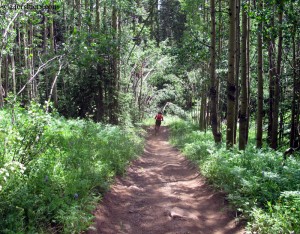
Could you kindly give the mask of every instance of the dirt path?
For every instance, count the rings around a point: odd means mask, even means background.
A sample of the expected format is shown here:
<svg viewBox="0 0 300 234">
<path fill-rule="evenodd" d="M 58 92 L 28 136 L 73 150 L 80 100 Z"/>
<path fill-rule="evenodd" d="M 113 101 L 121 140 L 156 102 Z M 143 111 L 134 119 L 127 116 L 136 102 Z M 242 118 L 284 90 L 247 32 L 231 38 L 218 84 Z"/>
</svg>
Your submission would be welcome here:
<svg viewBox="0 0 300 234">
<path fill-rule="evenodd" d="M 158 136 L 150 135 L 147 140 L 143 155 L 132 163 L 128 169 L 125 177 L 117 179 L 110 191 L 106 193 L 101 203 L 95 212 L 95 225 L 86 233 L 117 234 L 121 233 L 136 234 L 206 234 L 224 234 L 243 233 L 242 227 L 236 226 L 234 219 L 233 214 L 229 212 L 224 199 L 224 195 L 214 192 L 205 182 L 193 165 L 186 159 L 173 147 L 168 142 L 168 129 L 163 126 Z"/>
</svg>

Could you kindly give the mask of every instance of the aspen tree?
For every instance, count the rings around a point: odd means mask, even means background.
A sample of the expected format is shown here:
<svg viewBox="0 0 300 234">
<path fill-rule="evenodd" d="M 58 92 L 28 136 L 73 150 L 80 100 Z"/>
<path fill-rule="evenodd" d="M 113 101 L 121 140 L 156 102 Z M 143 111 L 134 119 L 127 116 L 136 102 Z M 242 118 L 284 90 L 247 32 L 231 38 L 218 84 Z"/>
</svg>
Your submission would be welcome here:
<svg viewBox="0 0 300 234">
<path fill-rule="evenodd" d="M 215 0 L 210 0 L 211 10 L 211 36 L 210 57 L 210 108 L 210 113 L 211 121 L 210 121 L 215 142 L 217 143 L 221 142 L 222 138 L 221 134 L 218 130 L 218 126 L 217 107 L 217 98 L 218 94 L 217 92 L 218 90 L 216 86 L 216 61 L 215 57 L 216 51 L 216 40 L 215 11 Z"/>
<path fill-rule="evenodd" d="M 228 67 L 227 90 L 227 121 L 226 140 L 226 144 L 227 148 L 231 148 L 233 146 L 234 142 L 234 133 L 235 111 L 235 94 L 236 90 L 235 81 L 235 59 L 236 47 L 235 49 L 236 41 L 236 0 L 229 0 L 229 44 L 228 63 Z"/>
</svg>

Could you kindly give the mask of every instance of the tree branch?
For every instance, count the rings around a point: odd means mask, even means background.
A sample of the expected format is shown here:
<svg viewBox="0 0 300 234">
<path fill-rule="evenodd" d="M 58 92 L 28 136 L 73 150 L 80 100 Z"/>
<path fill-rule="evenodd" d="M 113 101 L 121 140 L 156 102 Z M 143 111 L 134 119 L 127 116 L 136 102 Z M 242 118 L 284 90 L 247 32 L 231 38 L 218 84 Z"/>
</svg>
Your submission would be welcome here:
<svg viewBox="0 0 300 234">
<path fill-rule="evenodd" d="M 48 113 L 50 101 L 53 93 L 54 87 L 57 81 L 57 79 L 60 74 L 63 64 L 61 61 L 61 57 L 59 60 L 59 65 L 60 63 L 59 69 L 53 81 L 50 92 L 47 103 L 46 108 L 46 113 Z"/>
<path fill-rule="evenodd" d="M 56 56 L 42 64 L 35 73 L 25 84 L 17 94 L 17 96 L 21 93 L 23 92 L 26 87 L 26 85 L 30 83 L 43 69 L 47 66 L 47 64 L 54 60 L 58 58 L 60 58 L 63 56 L 61 55 L 57 56 Z"/>
</svg>

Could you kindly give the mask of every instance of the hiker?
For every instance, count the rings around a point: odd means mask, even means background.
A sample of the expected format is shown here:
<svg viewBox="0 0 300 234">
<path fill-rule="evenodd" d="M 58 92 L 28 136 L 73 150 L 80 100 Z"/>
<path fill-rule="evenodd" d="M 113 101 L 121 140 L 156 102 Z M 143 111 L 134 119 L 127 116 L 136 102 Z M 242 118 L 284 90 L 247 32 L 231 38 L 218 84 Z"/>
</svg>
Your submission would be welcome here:
<svg viewBox="0 0 300 234">
<path fill-rule="evenodd" d="M 155 117 L 156 122 L 155 123 L 155 132 L 156 134 L 159 130 L 161 123 L 162 120 L 163 122 L 163 117 L 162 112 L 158 112 L 156 116 Z"/>
</svg>

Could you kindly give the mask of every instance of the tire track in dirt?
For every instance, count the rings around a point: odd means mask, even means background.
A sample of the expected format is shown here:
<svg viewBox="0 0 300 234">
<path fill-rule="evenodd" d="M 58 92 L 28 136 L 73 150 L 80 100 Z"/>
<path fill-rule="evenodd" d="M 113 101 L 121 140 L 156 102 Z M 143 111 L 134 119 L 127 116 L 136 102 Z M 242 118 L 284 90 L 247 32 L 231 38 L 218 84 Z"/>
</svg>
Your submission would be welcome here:
<svg viewBox="0 0 300 234">
<path fill-rule="evenodd" d="M 101 233 L 102 234 L 117 234 L 121 233 L 136 234 L 225 234 L 244 233 L 243 228 L 235 223 L 234 213 L 229 210 L 223 193 L 213 191 L 201 176 L 196 167 L 192 164 L 176 149 L 168 143 L 168 129 L 162 126 L 160 133 L 156 136 L 152 135 L 153 129 L 150 132 L 145 147 L 143 155 L 132 163 L 128 168 L 125 176 L 121 178 L 117 178 L 110 191 L 105 194 L 103 200 L 94 213 L 95 217 L 94 224 L 87 232 L 89 234 Z"/>
</svg>

